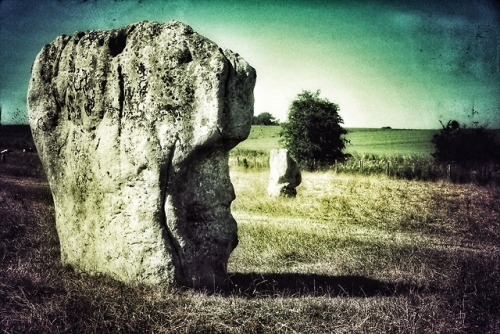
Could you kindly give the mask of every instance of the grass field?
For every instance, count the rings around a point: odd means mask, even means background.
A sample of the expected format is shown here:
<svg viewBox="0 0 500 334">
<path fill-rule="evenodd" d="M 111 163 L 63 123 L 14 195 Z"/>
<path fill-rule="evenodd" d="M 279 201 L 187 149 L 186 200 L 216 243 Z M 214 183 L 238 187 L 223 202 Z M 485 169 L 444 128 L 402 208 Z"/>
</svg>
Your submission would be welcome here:
<svg viewBox="0 0 500 334">
<path fill-rule="evenodd" d="M 469 182 L 481 184 L 490 183 L 500 185 L 500 167 L 497 163 L 473 164 L 465 166 L 451 163 L 441 163 L 434 160 L 432 156 L 434 147 L 431 141 L 433 137 L 440 130 L 384 129 L 351 128 L 346 136 L 349 142 L 345 150 L 351 157 L 334 165 L 328 166 L 329 169 L 342 173 L 369 175 L 385 175 L 399 178 L 425 180 L 451 180 L 455 182 L 465 183 Z M 240 144 L 231 151 L 230 158 L 230 165 L 241 167 L 261 169 L 269 168 L 269 150 L 282 147 L 279 134 L 281 130 L 281 126 L 252 126 L 251 132 L 248 139 Z M 498 141 L 500 141 L 500 130 L 494 130 Z"/>
<path fill-rule="evenodd" d="M 235 150 L 260 151 L 267 152 L 275 148 L 280 148 L 281 146 L 279 142 L 280 138 L 279 134 L 281 130 L 281 126 L 269 126 L 253 125 L 251 129 L 250 133 L 247 139 L 236 146 Z"/>
<path fill-rule="evenodd" d="M 340 174 L 329 171 L 303 174 L 303 182 L 295 199 L 270 199 L 265 192 L 268 174 L 266 169 L 231 168 L 231 176 L 237 197 L 231 208 L 238 223 L 240 241 L 229 261 L 230 283 L 228 292 L 212 294 L 159 287 L 130 287 L 103 277 L 93 277 L 77 274 L 59 264 L 58 238 L 55 230 L 54 211 L 49 188 L 36 154 L 15 150 L 0 167 L 0 324 L 1 333 L 342 333 L 500 333 L 500 187 L 414 181 L 375 176 Z"/>
<path fill-rule="evenodd" d="M 13 149 L 22 150 L 23 148 L 34 147 L 30 128 L 26 125 L 14 125 L 4 126 L 0 125 L 0 150 L 6 149 L 8 148 Z"/>
<path fill-rule="evenodd" d="M 427 164 L 432 160 L 433 146 L 430 139 L 438 130 L 410 130 L 388 129 L 350 129 L 345 138 L 349 140 L 345 152 L 351 154 L 352 158 L 345 162 L 340 168 L 344 171 L 356 171 L 359 160 L 363 160 L 368 168 L 364 171 L 374 170 L 385 171 L 387 162 L 396 162 L 403 167 L 407 167 L 416 163 Z M 249 138 L 234 148 L 231 152 L 231 164 L 241 166 L 244 158 L 249 167 L 268 167 L 269 151 L 275 148 L 281 148 L 280 136 L 281 126 L 252 126 Z M 374 168 L 369 168 L 370 164 Z"/>
<path fill-rule="evenodd" d="M 439 130 L 415 130 L 393 129 L 375 129 L 351 128 L 346 136 L 350 142 L 346 148 L 346 153 L 350 153 L 356 156 L 370 155 L 381 156 L 411 155 L 425 157 L 429 157 L 434 150 L 431 140 L 433 135 Z M 257 126 L 253 125 L 248 139 L 237 146 L 234 150 L 240 150 L 268 152 L 271 149 L 281 147 L 279 134 L 281 130 L 281 126 Z"/>
<path fill-rule="evenodd" d="M 351 142 L 347 146 L 346 152 L 358 156 L 370 154 L 380 156 L 385 156 L 410 155 L 424 157 L 429 157 L 434 151 L 434 147 L 431 142 L 432 136 L 440 131 L 436 130 L 388 129 L 350 129 L 346 137 Z"/>
</svg>

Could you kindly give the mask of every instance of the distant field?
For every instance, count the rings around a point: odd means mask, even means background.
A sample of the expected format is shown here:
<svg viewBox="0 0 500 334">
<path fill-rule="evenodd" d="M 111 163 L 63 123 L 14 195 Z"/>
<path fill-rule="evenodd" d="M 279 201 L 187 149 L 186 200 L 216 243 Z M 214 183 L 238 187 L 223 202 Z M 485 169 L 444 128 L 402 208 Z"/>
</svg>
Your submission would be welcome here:
<svg viewBox="0 0 500 334">
<path fill-rule="evenodd" d="M 349 131 L 346 137 L 350 142 L 347 148 L 346 152 L 355 155 L 373 154 L 383 156 L 406 155 L 431 156 L 429 155 L 434 152 L 434 147 L 431 142 L 432 136 L 440 131 L 438 130 L 424 130 L 390 129 L 348 129 Z"/>
<path fill-rule="evenodd" d="M 430 156 L 434 149 L 431 140 L 433 135 L 440 130 L 414 130 L 392 129 L 376 129 L 352 128 L 346 137 L 350 142 L 347 147 L 346 152 L 355 155 L 364 155 L 368 154 L 382 156 L 408 155 L 423 156 Z M 239 144 L 236 148 L 240 150 L 261 151 L 266 152 L 272 149 L 281 147 L 279 134 L 281 129 L 281 126 L 252 126 L 252 130 L 247 140 Z"/>
<path fill-rule="evenodd" d="M 7 149 L 7 148 L 14 149 L 21 149 L 34 146 L 32 139 L 31 131 L 29 125 L 10 125 L 6 126 L 4 125 L 0 125 L 0 150 Z"/>
<path fill-rule="evenodd" d="M 433 151 L 433 146 L 431 142 L 432 136 L 439 130 L 426 130 L 374 129 L 352 128 L 346 137 L 350 142 L 347 147 L 346 152 L 358 156 L 368 155 L 387 156 L 387 157 L 405 155 L 424 156 L 428 157 Z M 239 144 L 234 150 L 254 151 L 268 153 L 271 149 L 281 147 L 280 140 L 281 126 L 253 126 L 248 139 Z M 29 126 L 4 126 L 0 128 L 0 141 L 7 147 L 20 149 L 29 146 L 33 146 Z"/>
<path fill-rule="evenodd" d="M 280 138 L 279 134 L 281 130 L 281 126 L 269 126 L 253 125 L 250 133 L 248 138 L 244 141 L 239 144 L 235 149 L 243 150 L 258 151 L 268 152 L 270 150 L 276 148 L 280 148 L 281 146 L 279 142 Z"/>
</svg>

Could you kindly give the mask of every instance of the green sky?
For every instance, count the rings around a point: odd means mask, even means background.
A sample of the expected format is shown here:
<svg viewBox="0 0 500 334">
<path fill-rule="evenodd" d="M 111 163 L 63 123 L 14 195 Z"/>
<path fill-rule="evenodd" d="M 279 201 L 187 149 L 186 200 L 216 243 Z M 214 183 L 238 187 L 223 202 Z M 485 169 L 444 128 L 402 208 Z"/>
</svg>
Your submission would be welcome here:
<svg viewBox="0 0 500 334">
<path fill-rule="evenodd" d="M 145 19 L 163 21 L 177 19 L 188 24 L 223 47 L 229 48 L 243 56 L 257 71 L 258 78 L 255 90 L 255 113 L 270 112 L 284 121 L 290 101 L 303 89 L 321 90 L 323 96 L 339 104 L 346 127 L 438 128 L 440 120 L 456 119 L 471 122 L 467 117 L 473 106 L 479 113 L 475 119 L 500 129 L 500 84 L 499 9 L 494 1 L 391 1 L 243 1 L 59 0 L 34 1 L 0 0 L 0 75 L 0 101 L 4 114 L 26 108 L 24 102 L 31 63 L 42 46 L 61 34 L 71 34 L 77 30 L 116 28 L 125 24 Z"/>
</svg>

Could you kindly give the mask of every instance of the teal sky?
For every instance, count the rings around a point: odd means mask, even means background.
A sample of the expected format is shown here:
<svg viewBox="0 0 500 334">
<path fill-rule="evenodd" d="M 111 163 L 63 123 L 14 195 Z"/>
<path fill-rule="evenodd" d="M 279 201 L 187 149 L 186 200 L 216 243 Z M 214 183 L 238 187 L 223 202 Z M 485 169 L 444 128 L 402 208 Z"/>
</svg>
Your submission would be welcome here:
<svg viewBox="0 0 500 334">
<path fill-rule="evenodd" d="M 232 1 L 77 0 L 0 0 L 0 103 L 3 113 L 3 122 L 12 121 L 17 109 L 25 113 L 25 100 L 31 65 L 39 50 L 58 35 L 71 34 L 78 30 L 109 29 L 142 20 L 167 21 L 177 19 L 192 26 L 196 31 L 224 47 L 239 53 L 257 70 L 257 84 L 255 90 L 255 113 L 269 112 L 285 121 L 288 108 L 293 98 L 304 89 L 321 90 L 323 96 L 340 105 L 340 113 L 348 127 L 439 128 L 439 120 L 455 119 L 470 122 L 468 117 L 473 107 L 478 113 L 475 120 L 500 129 L 500 46 L 499 8 L 494 0 L 460 1 L 373 0 L 369 1 Z"/>
</svg>

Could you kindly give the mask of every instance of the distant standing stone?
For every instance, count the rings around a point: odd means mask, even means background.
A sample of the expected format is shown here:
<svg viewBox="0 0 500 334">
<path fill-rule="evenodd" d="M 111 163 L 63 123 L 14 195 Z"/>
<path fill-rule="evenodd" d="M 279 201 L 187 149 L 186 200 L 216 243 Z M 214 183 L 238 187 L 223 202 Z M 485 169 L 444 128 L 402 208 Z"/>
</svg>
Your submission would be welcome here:
<svg viewBox="0 0 500 334">
<path fill-rule="evenodd" d="M 165 24 L 145 21 L 114 30 L 78 32 L 71 36 L 60 36 L 41 50 L 33 65 L 28 97 L 29 119 L 36 145 L 49 181 L 54 200 L 57 229 L 60 241 L 62 262 L 80 271 L 92 274 L 105 274 L 123 282 L 152 284 L 163 283 L 196 287 L 217 287 L 225 283 L 229 255 L 238 243 L 236 223 L 230 212 L 230 205 L 235 195 L 229 176 L 228 151 L 249 135 L 253 113 L 253 90 L 256 78 L 255 70 L 236 53 L 222 49 L 181 22 L 173 21 Z"/>
<path fill-rule="evenodd" d="M 301 173 L 297 163 L 293 160 L 286 149 L 274 149 L 270 151 L 270 173 L 268 187 L 268 194 L 273 197 L 283 196 L 290 197 L 295 197 L 297 193 L 296 188 L 301 182 Z"/>
</svg>

